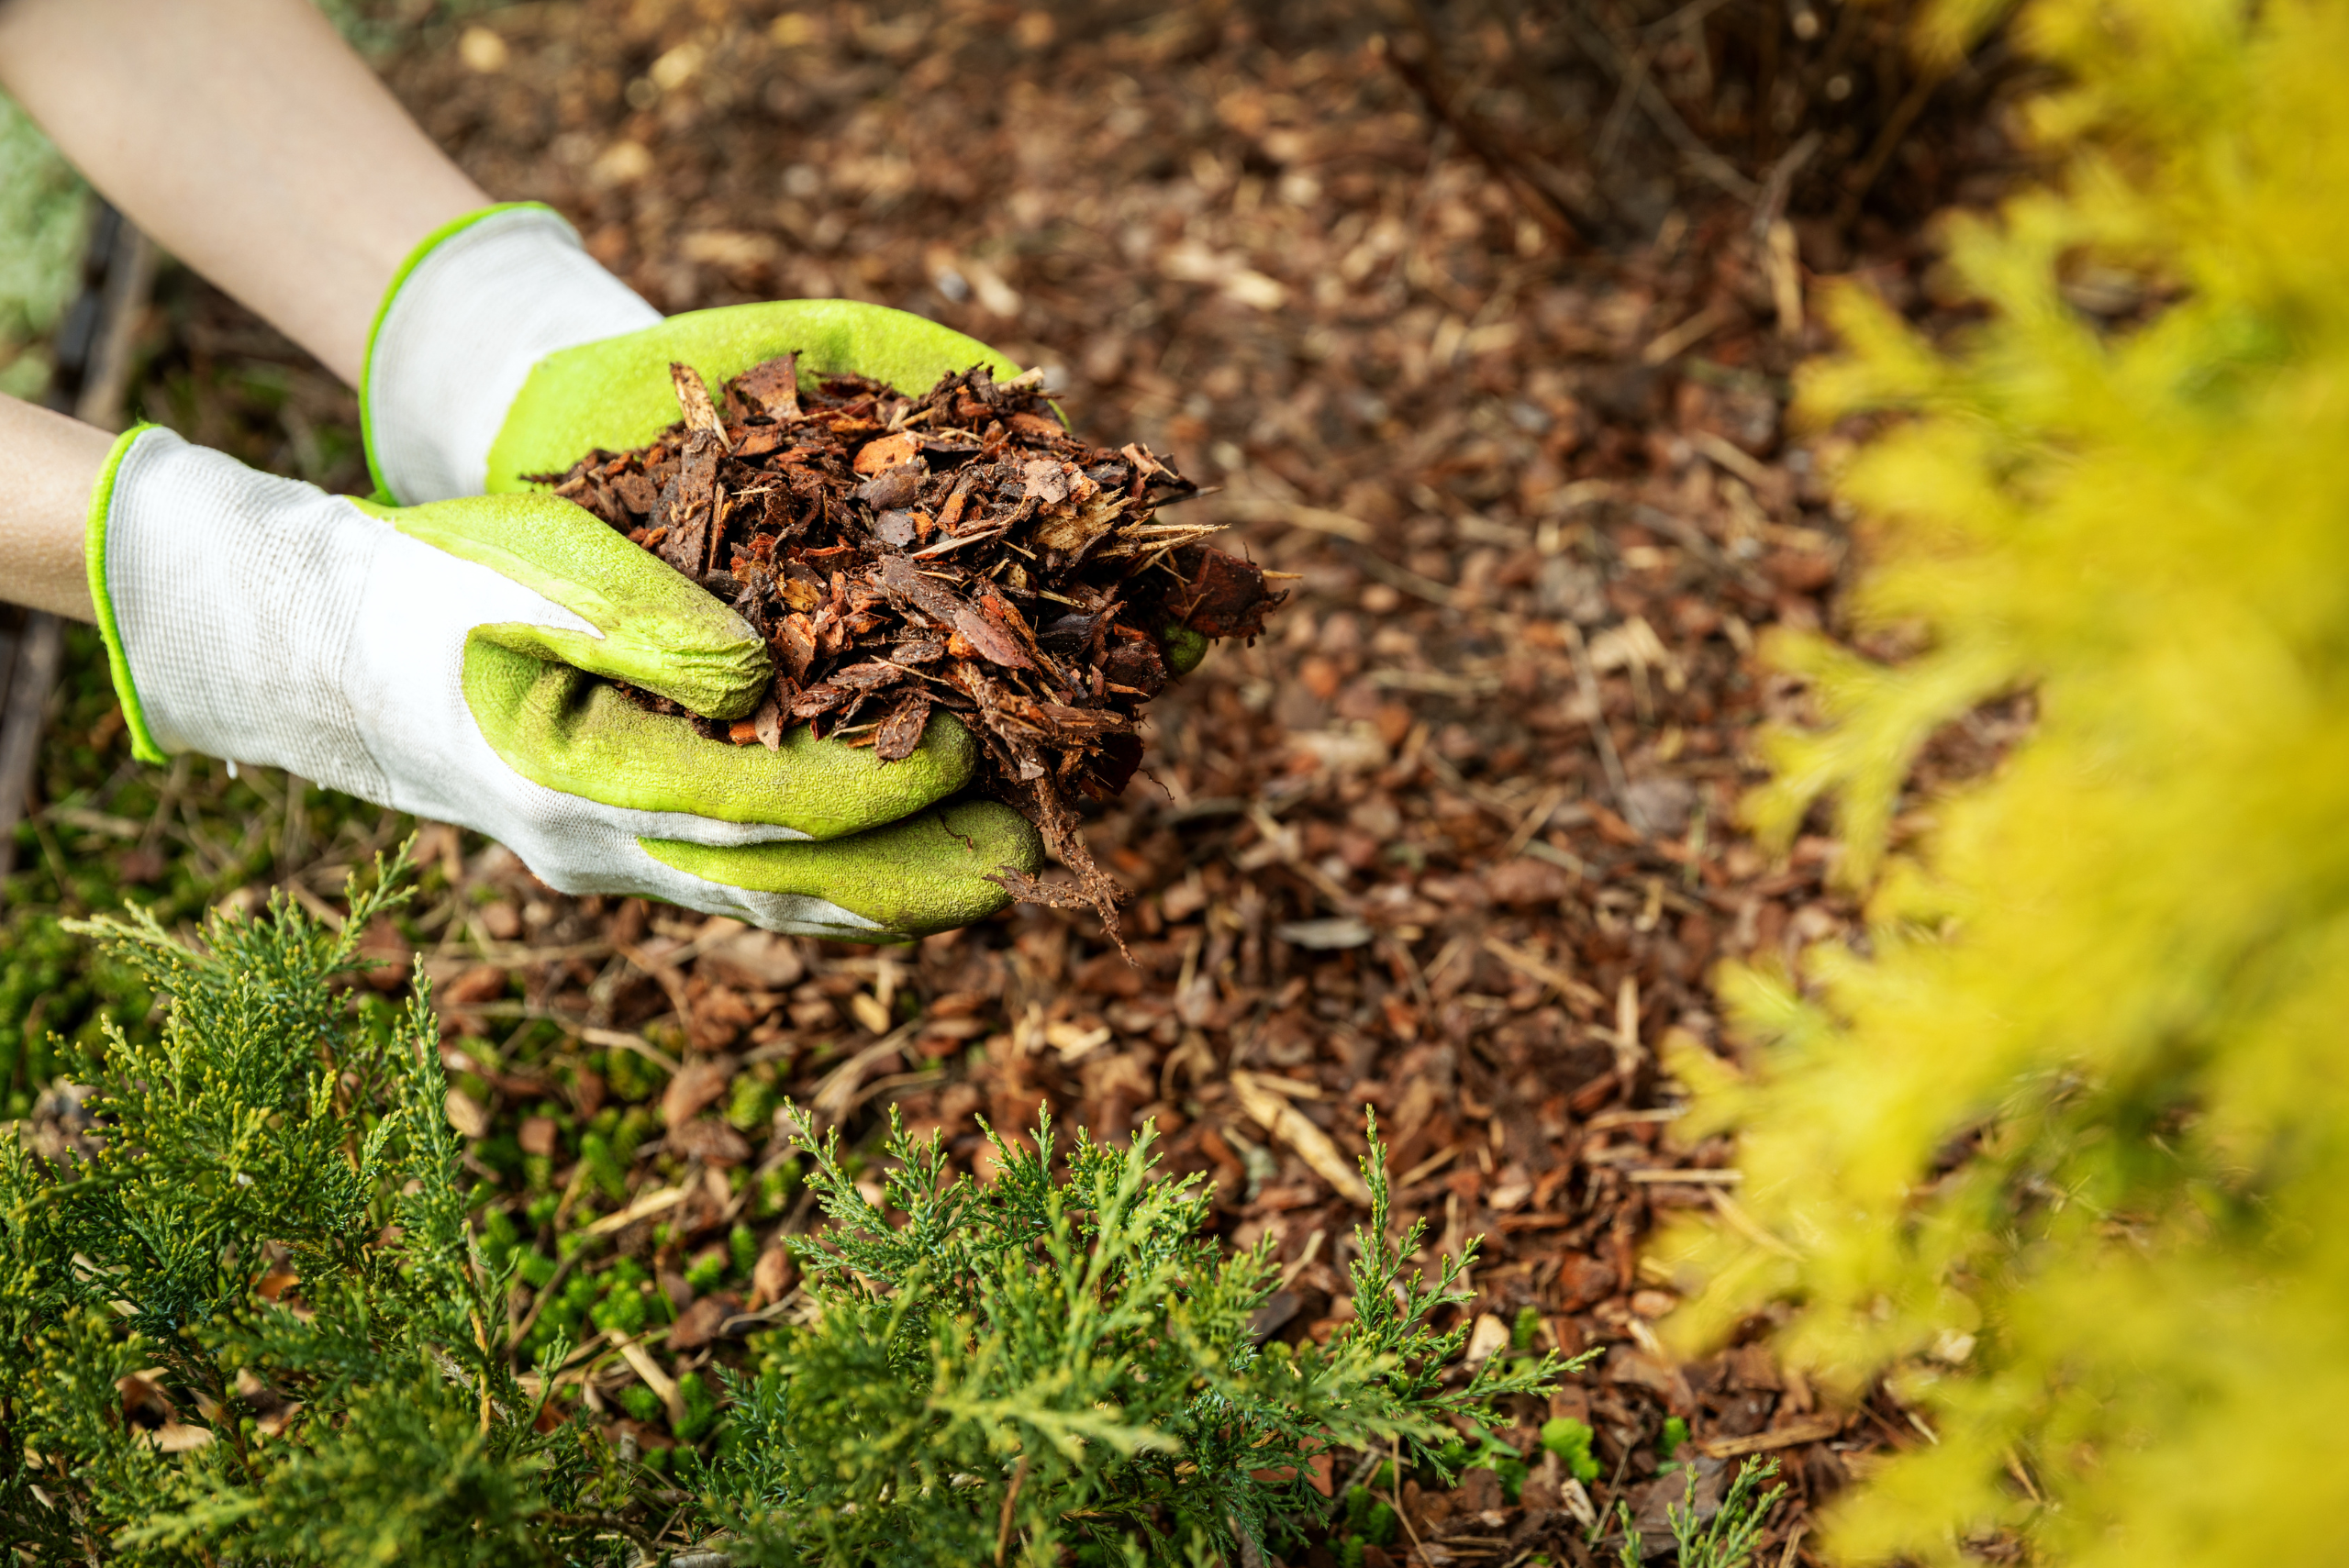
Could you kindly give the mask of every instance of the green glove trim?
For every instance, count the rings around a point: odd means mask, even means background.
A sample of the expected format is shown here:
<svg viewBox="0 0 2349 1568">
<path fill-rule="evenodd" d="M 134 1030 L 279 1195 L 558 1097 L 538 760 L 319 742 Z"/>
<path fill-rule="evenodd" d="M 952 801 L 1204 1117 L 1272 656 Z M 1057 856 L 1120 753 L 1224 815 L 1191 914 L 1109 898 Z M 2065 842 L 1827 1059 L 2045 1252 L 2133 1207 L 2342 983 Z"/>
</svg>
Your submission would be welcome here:
<svg viewBox="0 0 2349 1568">
<path fill-rule="evenodd" d="M 132 445 L 146 432 L 161 427 L 142 421 L 122 434 L 110 448 L 93 492 L 85 531 L 85 570 L 97 623 L 106 652 L 110 676 L 123 711 L 134 757 L 142 762 L 161 764 L 168 758 L 154 741 L 131 677 L 107 582 L 106 554 L 107 523 L 117 471 Z"/>
<path fill-rule="evenodd" d="M 701 588 L 567 499 L 535 494 L 458 498 L 398 509 L 357 500 L 353 504 L 421 542 L 497 573 L 548 597 L 589 622 L 602 636 L 525 624 L 483 627 L 474 632 L 516 651 L 562 662 L 654 691 L 713 718 L 740 718 L 756 706 L 772 675 L 771 655 L 753 627 Z"/>
<path fill-rule="evenodd" d="M 389 502 L 395 498 L 377 462 L 370 402 L 373 361 L 377 338 L 393 303 L 412 272 L 433 250 L 456 234 L 486 218 L 504 212 L 524 208 L 554 210 L 542 202 L 511 202 L 495 204 L 449 221 L 431 231 L 404 259 L 383 295 L 371 321 L 357 388 L 363 447 L 376 500 Z"/>
<path fill-rule="evenodd" d="M 680 417 L 668 367 L 673 361 L 690 364 L 711 388 L 785 351 L 797 350 L 802 375 L 857 373 L 918 395 L 944 375 L 985 362 L 999 377 L 1018 373 L 1009 360 L 974 339 L 910 313 L 849 300 L 799 300 L 718 307 L 680 315 L 651 328 L 550 354 L 533 368 L 489 452 L 486 489 L 494 493 L 527 489 L 521 475 L 565 470 L 596 447 L 616 451 L 646 445 Z"/>
<path fill-rule="evenodd" d="M 710 881 L 761 892 L 812 895 L 829 900 L 885 927 L 898 940 L 963 926 L 995 913 L 1012 902 L 1008 892 L 987 878 L 1009 869 L 1033 875 L 1042 863 L 1042 843 L 1035 828 L 1009 806 L 992 801 L 967 801 L 946 806 L 853 837 L 818 844 L 785 843 L 716 849 L 675 840 L 639 840 L 641 848 L 662 863 Z M 870 940 L 892 940 L 876 933 Z"/>
<path fill-rule="evenodd" d="M 962 789 L 974 770 L 978 749 L 969 731 L 946 714 L 935 715 L 912 757 L 884 764 L 872 751 L 815 739 L 804 726 L 786 732 L 779 751 L 706 739 L 681 718 L 653 714 L 577 669 L 508 650 L 489 628 L 469 636 L 460 681 L 468 706 L 493 750 L 518 773 L 545 787 L 625 808 L 689 813 L 728 822 L 789 827 L 819 840 L 845 837 L 905 817 Z"/>
</svg>

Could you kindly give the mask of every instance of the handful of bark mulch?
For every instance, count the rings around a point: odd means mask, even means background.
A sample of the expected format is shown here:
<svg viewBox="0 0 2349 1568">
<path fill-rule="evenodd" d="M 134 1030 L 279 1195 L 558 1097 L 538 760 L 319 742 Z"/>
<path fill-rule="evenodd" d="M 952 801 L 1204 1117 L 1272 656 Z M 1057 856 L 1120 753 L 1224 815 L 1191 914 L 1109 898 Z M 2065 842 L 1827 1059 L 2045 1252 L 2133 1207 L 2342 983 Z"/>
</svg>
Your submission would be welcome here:
<svg viewBox="0 0 2349 1568">
<path fill-rule="evenodd" d="M 766 637 L 775 655 L 775 684 L 751 717 L 730 725 L 693 717 L 705 735 L 774 747 L 798 723 L 896 762 L 911 755 L 936 711 L 957 713 L 983 745 L 980 784 L 1026 814 L 1078 880 L 1074 893 L 1012 873 L 998 880 L 1020 899 L 1096 909 L 1114 935 L 1116 884 L 1090 859 L 1068 805 L 1072 794 L 1108 798 L 1121 793 L 1141 759 L 1137 714 L 1168 683 L 1170 638 L 1253 638 L 1282 598 L 1254 564 L 1199 543 L 1219 526 L 1156 521 L 1155 506 L 1197 494 L 1197 487 L 1138 444 L 1112 451 L 1074 438 L 1051 410 L 1034 372 L 998 384 L 984 366 L 944 378 L 918 399 L 860 376 L 834 376 L 802 388 L 794 353 L 755 366 L 725 385 L 721 408 L 690 366 L 671 365 L 683 418 L 648 447 L 616 455 L 597 449 L 564 473 L 535 475 L 729 604 Z M 624 686 L 632 699 L 662 713 L 686 714 L 665 698 Z"/>
</svg>

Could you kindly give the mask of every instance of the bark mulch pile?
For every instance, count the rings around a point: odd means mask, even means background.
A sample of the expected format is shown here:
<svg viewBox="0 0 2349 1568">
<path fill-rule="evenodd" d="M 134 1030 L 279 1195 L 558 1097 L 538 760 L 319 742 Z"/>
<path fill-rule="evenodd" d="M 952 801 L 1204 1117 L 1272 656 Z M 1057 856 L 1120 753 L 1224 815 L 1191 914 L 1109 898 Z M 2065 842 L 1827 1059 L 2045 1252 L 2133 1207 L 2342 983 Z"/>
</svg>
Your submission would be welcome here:
<svg viewBox="0 0 2349 1568">
<path fill-rule="evenodd" d="M 1039 1102 L 1110 1139 L 1155 1118 L 1174 1168 L 1212 1177 L 1217 1227 L 1238 1243 L 1272 1237 L 1287 1277 L 1262 1329 L 1287 1340 L 1327 1334 L 1341 1307 L 1364 1104 L 1393 1142 L 1400 1221 L 1427 1217 L 1445 1249 L 1485 1236 L 1468 1321 L 1485 1350 L 1520 1336 L 1602 1360 L 1500 1434 L 1530 1464 L 1475 1470 L 1452 1492 L 1399 1487 L 1400 1531 L 1365 1562 L 1590 1562 L 1584 1510 L 1630 1504 L 1653 1546 L 1683 1485 L 1658 1448 L 1680 1420 L 1705 1502 L 1744 1455 L 1777 1457 L 1793 1491 L 1768 1521 L 1758 1561 L 1809 1562 L 1812 1511 L 1882 1449 L 1928 1440 L 1888 1394 L 1834 1403 L 1763 1348 L 1764 1321 L 1699 1362 L 1677 1363 L 1657 1329 L 1687 1286 L 1640 1251 L 1660 1214 L 1741 1216 L 1729 1145 L 1675 1140 L 1666 1042 L 1739 1059 L 1707 984 L 1721 960 L 1770 962 L 1856 929 L 1823 836 L 1767 859 L 1733 825 L 1758 724 L 1805 716 L 1803 694 L 1756 657 L 1771 628 L 1837 628 L 1848 531 L 1826 488 L 1842 437 L 1788 438 L 1783 417 L 1793 366 L 1820 347 L 1815 283 L 1850 276 L 1916 315 L 1932 307 L 1932 261 L 1909 222 L 1987 167 L 1974 127 L 1868 148 L 1865 186 L 1774 128 L 1788 92 L 1868 101 L 1909 88 L 1849 75 L 1876 14 L 1849 6 L 1814 45 L 1779 6 L 1582 7 L 1639 67 L 1624 83 L 1521 91 L 1523 7 L 1417 7 L 1453 54 L 1405 50 L 1370 6 L 1037 8 L 586 2 L 484 12 L 386 62 L 425 127 L 499 197 L 547 199 L 575 220 L 593 251 L 663 309 L 842 294 L 925 312 L 1036 367 L 1078 434 L 1116 430 L 1218 492 L 1177 514 L 1228 524 L 1248 559 L 1298 576 L 1266 636 L 1221 649 L 1149 704 L 1141 772 L 1080 824 L 1089 859 L 1122 886 L 1129 963 L 1094 912 L 1032 906 L 901 951 L 792 940 L 666 908 L 549 893 L 500 848 L 428 828 L 428 895 L 404 928 L 370 934 L 386 960 L 421 950 L 437 981 L 460 1117 L 498 1226 L 531 1255 L 523 1314 L 583 1325 L 582 1395 L 656 1454 L 675 1439 L 613 1325 L 668 1379 L 747 1357 L 794 1295 L 781 1238 L 810 1222 L 772 1120 L 783 1093 L 863 1138 L 888 1106 L 984 1163 L 975 1118 L 1026 1128 Z M 1536 213 L 1491 126 L 1563 113 L 1550 145 L 1585 148 L 1644 239 L 1598 250 Z M 834 533 L 863 567 L 942 540 L 937 473 L 902 504 L 903 540 Z M 1535 1440 L 1553 1417 L 1589 1422 L 1599 1477 L 1578 1493 Z M 1746 175 L 1670 183 L 1687 142 L 1654 143 L 1652 123 L 1733 156 Z M 2026 713 L 1941 741 L 1939 777 L 1981 766 Z M 835 684 L 874 649 L 818 646 L 795 690 Z M 292 880 L 325 893 L 363 845 L 343 832 Z M 808 717 L 849 728 L 891 713 L 901 684 Z M 1778 72 L 1760 95 L 1717 73 L 1760 41 Z M 659 527 L 612 477 L 615 527 Z M 746 584 L 734 536 L 696 564 Z M 998 589 L 1046 650 L 1055 618 Z"/>
<path fill-rule="evenodd" d="M 1119 884 L 1093 862 L 1068 802 L 1117 799 L 1142 760 L 1136 717 L 1171 679 L 1166 638 L 1253 639 L 1283 596 L 1252 563 L 1199 543 L 1222 524 L 1158 520 L 1155 506 L 1197 489 L 1140 445 L 1111 450 L 1075 439 L 1052 411 L 1034 373 L 998 386 L 985 366 L 946 376 L 918 399 L 854 375 L 822 378 L 803 395 L 795 353 L 785 353 L 727 383 L 722 413 L 695 370 L 672 365 L 682 418 L 650 447 L 617 455 L 597 450 L 565 473 L 536 476 L 734 606 L 771 642 L 779 666 L 773 686 L 752 715 L 729 726 L 696 719 L 707 733 L 774 747 L 800 723 L 896 762 L 913 755 L 935 710 L 959 714 L 982 743 L 980 787 L 1017 803 L 1077 878 L 1074 892 L 1009 871 L 998 879 L 1022 898 L 1092 908 L 1115 938 Z M 650 693 L 630 695 L 656 710 L 683 711 Z"/>
</svg>

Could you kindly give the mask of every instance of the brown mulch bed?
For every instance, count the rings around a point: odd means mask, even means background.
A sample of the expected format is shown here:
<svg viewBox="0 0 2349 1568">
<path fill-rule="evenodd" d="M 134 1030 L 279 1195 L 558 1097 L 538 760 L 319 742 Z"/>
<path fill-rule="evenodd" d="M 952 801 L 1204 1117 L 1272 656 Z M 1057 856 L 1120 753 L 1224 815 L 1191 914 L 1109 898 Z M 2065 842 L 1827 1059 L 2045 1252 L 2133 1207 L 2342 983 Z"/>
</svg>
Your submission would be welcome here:
<svg viewBox="0 0 2349 1568">
<path fill-rule="evenodd" d="M 1755 660 L 1768 628 L 1831 626 L 1849 538 L 1824 488 L 1837 441 L 1788 441 L 1788 373 L 1825 339 L 1801 306 L 1821 270 L 1854 271 L 1903 306 L 1920 301 L 1924 259 L 1827 189 L 1793 252 L 1757 235 L 1752 206 L 1694 185 L 1670 203 L 1652 242 L 1605 253 L 1536 214 L 1522 185 L 1437 115 L 1366 22 L 1306 9 L 1275 22 L 1210 6 L 1130 17 L 982 7 L 894 12 L 596 2 L 490 12 L 391 60 L 388 75 L 428 128 L 499 198 L 543 198 L 573 218 L 594 252 L 667 311 L 790 295 L 852 295 L 924 312 L 1041 368 L 1080 437 L 1146 443 L 1219 493 L 1169 513 L 1230 524 L 1224 545 L 1298 580 L 1264 639 L 1223 648 L 1151 704 L 1141 773 L 1083 826 L 1092 856 L 1128 888 L 1129 964 L 1092 915 L 1033 906 L 899 951 L 778 939 L 657 906 L 551 894 L 504 851 L 428 828 L 430 897 L 380 956 L 421 949 L 440 986 L 448 1061 L 481 1124 L 476 1154 L 528 1237 L 530 1195 L 571 1195 L 536 1235 L 548 1254 L 589 1181 L 580 1140 L 597 1117 L 635 1116 L 629 1192 L 684 1187 L 680 1207 L 616 1229 L 677 1315 L 662 1355 L 683 1373 L 791 1284 L 770 1241 L 808 1216 L 776 1192 L 773 1097 L 785 1092 L 863 1135 L 889 1106 L 978 1160 L 977 1118 L 1025 1129 L 1039 1102 L 1108 1138 L 1155 1119 L 1173 1167 L 1214 1180 L 1219 1227 L 1241 1244 L 1270 1234 L 1292 1273 L 1264 1328 L 1288 1339 L 1330 1331 L 1358 1211 L 1339 1195 L 1371 1105 L 1392 1142 L 1401 1220 L 1425 1215 L 1446 1251 L 1483 1235 L 1472 1318 L 1537 1318 L 1541 1344 L 1605 1352 L 1592 1371 L 1503 1435 L 1530 1455 L 1542 1418 L 1572 1414 L 1597 1429 L 1598 1508 L 1628 1501 L 1653 1542 L 1683 1478 L 1656 1474 L 1665 1418 L 1689 1423 L 1709 1495 L 1742 1452 L 1775 1453 L 1792 1489 L 1764 1537 L 1762 1562 L 1806 1562 L 1809 1511 L 1881 1447 L 1923 1440 L 1887 1396 L 1837 1412 L 1753 1343 L 1676 1366 L 1656 1335 L 1682 1284 L 1639 1254 L 1660 1211 L 1735 1207 L 1728 1144 L 1678 1145 L 1657 1055 L 1669 1037 L 1734 1058 L 1706 980 L 1721 959 L 1766 960 L 1852 930 L 1856 909 L 1825 886 L 1834 846 L 1812 836 L 1774 862 L 1733 826 L 1756 725 L 1801 711 L 1801 694 Z M 1540 1467 L 1513 1503 L 1485 1471 L 1450 1495 L 1403 1494 L 1409 1534 L 1371 1562 L 1589 1561 L 1572 1498 Z M 699 1296 L 683 1275 L 740 1220 L 771 1260 Z M 626 1361 L 589 1362 L 591 1396 L 655 1447 L 668 1440 L 620 1412 Z"/>
</svg>

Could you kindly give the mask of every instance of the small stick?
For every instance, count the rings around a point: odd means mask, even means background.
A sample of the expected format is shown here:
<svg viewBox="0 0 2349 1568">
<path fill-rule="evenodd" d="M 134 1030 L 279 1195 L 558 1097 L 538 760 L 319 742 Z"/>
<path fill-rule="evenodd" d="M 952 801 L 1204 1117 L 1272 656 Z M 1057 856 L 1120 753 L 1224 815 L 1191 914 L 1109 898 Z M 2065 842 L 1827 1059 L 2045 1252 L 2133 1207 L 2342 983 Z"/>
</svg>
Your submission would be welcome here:
<svg viewBox="0 0 2349 1568">
<path fill-rule="evenodd" d="M 1424 1554 L 1423 1545 L 1409 1518 L 1401 1496 L 1402 1474 L 1399 1457 L 1399 1439 L 1391 1440 L 1390 1461 L 1394 1467 L 1394 1475 L 1389 1493 L 1389 1500 L 1405 1529 L 1411 1539 L 1415 1550 Z"/>
<path fill-rule="evenodd" d="M 698 373 L 689 365 L 673 361 L 668 369 L 679 402 L 682 417 L 689 431 L 715 436 L 721 450 L 731 451 L 731 446 L 726 439 L 722 423 L 708 392 Z"/>
<path fill-rule="evenodd" d="M 1603 768 L 1619 808 L 1628 812 L 1628 779 L 1606 720 L 1601 695 L 1580 628 L 1569 620 L 1562 623 L 1575 670 L 1578 690 L 1589 713 L 1586 720 L 1599 751 Z"/>
<path fill-rule="evenodd" d="M 477 1343 L 483 1354 L 479 1389 L 479 1430 L 484 1437 L 491 1428 L 492 1402 L 490 1388 L 490 1352 L 484 1318 L 478 1310 L 472 1315 Z"/>
<path fill-rule="evenodd" d="M 994 1557 L 997 1568 L 1004 1562 L 1010 1533 L 1015 1504 L 1029 1468 L 1029 1456 L 1023 1452 L 1019 1459 L 1003 1503 L 1000 1516 L 998 1536 Z"/>
</svg>

